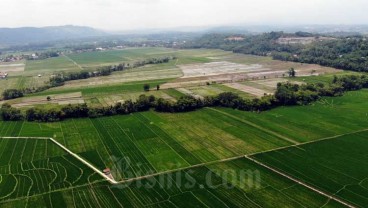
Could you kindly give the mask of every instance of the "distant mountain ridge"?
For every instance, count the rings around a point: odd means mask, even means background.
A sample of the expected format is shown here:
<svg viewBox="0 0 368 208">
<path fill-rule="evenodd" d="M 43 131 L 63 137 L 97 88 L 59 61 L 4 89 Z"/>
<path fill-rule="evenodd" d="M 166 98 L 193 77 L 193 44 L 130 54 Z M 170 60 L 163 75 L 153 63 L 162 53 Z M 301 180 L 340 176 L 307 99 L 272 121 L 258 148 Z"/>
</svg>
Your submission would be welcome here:
<svg viewBox="0 0 368 208">
<path fill-rule="evenodd" d="M 7 45 L 20 44 L 24 44 L 40 42 L 56 41 L 57 40 L 73 39 L 91 37 L 101 36 L 108 35 L 108 33 L 93 28 L 81 26 L 75 26 L 67 25 L 65 26 L 54 26 L 38 28 L 34 27 L 9 28 L 0 28 L 0 44 Z"/>
</svg>

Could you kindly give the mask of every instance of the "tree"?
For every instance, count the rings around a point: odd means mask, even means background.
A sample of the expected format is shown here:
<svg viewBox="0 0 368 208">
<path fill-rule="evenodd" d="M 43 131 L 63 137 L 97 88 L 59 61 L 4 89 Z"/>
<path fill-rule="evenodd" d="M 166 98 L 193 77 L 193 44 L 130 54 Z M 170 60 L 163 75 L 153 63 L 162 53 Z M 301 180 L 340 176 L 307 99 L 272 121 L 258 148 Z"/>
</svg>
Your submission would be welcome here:
<svg viewBox="0 0 368 208">
<path fill-rule="evenodd" d="M 296 76 L 296 72 L 294 68 L 290 68 L 288 72 L 290 78 L 291 77 L 295 77 Z"/>
<path fill-rule="evenodd" d="M 6 100 L 13 99 L 21 97 L 25 96 L 24 95 L 24 94 L 21 90 L 13 89 L 8 89 L 4 91 L 3 94 L 2 93 L 4 99 Z"/>
<path fill-rule="evenodd" d="M 2 119 L 5 121 L 15 121 L 22 120 L 23 118 L 23 116 L 20 110 L 12 107 L 8 104 L 6 103 L 2 105 L 0 110 Z"/>
<path fill-rule="evenodd" d="M 148 84 L 144 84 L 143 89 L 144 87 L 144 91 L 148 92 L 150 89 L 150 85 Z"/>
</svg>

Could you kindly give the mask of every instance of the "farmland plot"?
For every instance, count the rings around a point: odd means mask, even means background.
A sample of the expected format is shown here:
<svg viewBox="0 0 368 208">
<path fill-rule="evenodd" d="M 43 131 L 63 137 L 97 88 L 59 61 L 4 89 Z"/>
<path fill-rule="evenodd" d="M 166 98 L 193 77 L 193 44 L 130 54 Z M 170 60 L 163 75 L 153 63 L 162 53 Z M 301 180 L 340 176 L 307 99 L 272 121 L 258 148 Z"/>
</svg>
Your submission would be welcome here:
<svg viewBox="0 0 368 208">
<path fill-rule="evenodd" d="M 185 207 L 189 206 L 228 207 L 344 207 L 341 203 L 334 201 L 319 193 L 289 179 L 246 158 L 234 159 L 255 153 L 250 157 L 300 181 L 358 207 L 364 207 L 367 202 L 367 166 L 366 162 L 367 138 L 365 129 L 368 124 L 368 119 L 364 116 L 367 108 L 368 91 L 350 92 L 342 97 L 324 100 L 311 106 L 280 108 L 260 114 L 217 108 L 207 108 L 194 112 L 178 114 L 158 113 L 152 111 L 122 116 L 107 117 L 94 119 L 72 119 L 57 123 L 0 122 L 0 136 L 36 136 L 53 137 L 101 170 L 107 167 L 111 168 L 115 179 L 132 179 L 132 183 L 123 182 L 126 186 L 114 186 L 102 181 L 101 177 L 47 140 L 0 139 L 0 207 L 60 207 Z M 295 142 L 305 142 L 355 131 L 362 132 L 288 148 Z M 243 172 L 253 174 L 250 179 L 238 177 Z M 161 173 L 145 179 L 139 178 L 153 173 Z M 280 126 L 271 128 L 272 117 L 278 121 L 273 123 Z M 211 184 L 207 183 L 209 173 L 212 179 Z M 293 131 L 279 130 L 288 127 Z M 171 181 L 172 186 L 167 186 L 167 181 Z M 173 169 L 173 173 L 162 173 Z M 318 121 L 312 120 L 319 114 Z M 177 173 L 182 180 L 176 180 Z M 318 124 L 326 128 L 316 128 Z M 231 161 L 222 161 L 231 157 Z M 187 183 L 193 186 L 182 186 Z"/>
<path fill-rule="evenodd" d="M 248 93 L 258 97 L 261 97 L 265 95 L 266 94 L 272 94 L 268 91 L 266 91 L 255 87 L 243 85 L 244 84 L 234 83 L 230 83 L 228 84 L 224 84 L 225 86 Z"/>
<path fill-rule="evenodd" d="M 356 131 L 359 130 L 366 129 L 368 125 L 367 109 L 368 105 L 366 101 L 368 97 L 368 90 L 360 90 L 362 91 L 350 92 L 341 97 L 335 98 L 326 98 L 314 103 L 309 106 L 281 107 L 265 112 L 259 114 L 222 108 L 224 109 L 218 109 L 226 114 L 242 119 L 251 121 L 256 124 L 290 138 L 292 138 L 300 142 L 304 142 Z"/>
<path fill-rule="evenodd" d="M 90 176 L 94 175 L 94 172 L 85 166 L 73 157 L 69 155 L 49 140 L 43 139 L 0 139 L 1 160 L 0 161 L 0 175 L 1 179 L 0 186 L 0 202 L 3 201 L 26 198 L 44 193 L 85 184 L 101 178 L 97 177 L 90 181 Z"/>
<path fill-rule="evenodd" d="M 140 113 L 149 121 L 145 121 L 151 124 L 151 126 L 156 126 L 163 130 L 174 139 L 182 146 L 202 162 L 207 162 L 246 154 L 287 145 L 290 143 L 261 130 L 252 127 L 245 123 L 227 117 L 208 109 L 205 109 L 200 111 L 182 114 L 159 114 L 150 112 Z"/>
<path fill-rule="evenodd" d="M 181 65 L 179 66 L 181 70 L 182 70 L 184 74 L 184 78 L 192 77 L 205 76 L 210 76 L 222 74 L 236 73 L 245 72 L 257 71 L 261 69 L 263 67 L 260 65 L 255 64 L 253 65 L 245 65 L 233 63 L 225 61 L 221 62 L 213 62 L 201 64 L 185 65 Z"/>
<path fill-rule="evenodd" d="M 327 192 L 340 198 L 345 201 L 358 207 L 365 207 L 368 203 L 368 185 L 367 181 L 368 173 L 368 164 L 367 162 L 368 156 L 366 152 L 368 148 L 368 140 L 367 131 L 343 136 L 333 139 L 303 145 L 298 148 L 293 147 L 285 149 L 262 154 L 255 155 L 254 158 L 293 177 L 305 182 L 323 191 Z"/>
<path fill-rule="evenodd" d="M 147 179 L 140 180 L 135 183 L 117 185 L 113 186 L 103 182 L 95 183 L 89 186 L 83 186 L 59 191 L 31 197 L 27 200 L 29 206 L 57 207 L 60 205 L 68 207 L 189 207 L 281 207 L 320 207 L 324 204 L 327 208 L 333 204 L 328 198 L 320 195 L 308 189 L 278 175 L 275 175 L 270 171 L 246 159 L 240 159 L 234 161 L 180 171 L 170 174 L 165 174 Z M 21 198 L 19 201 L 12 201 L 0 203 L 2 207 L 25 203 Z M 296 198 L 294 194 L 296 190 L 299 194 Z M 338 204 L 332 207 L 339 207 Z"/>
<path fill-rule="evenodd" d="M 1 63 L 0 66 L 0 72 L 6 73 L 10 74 L 8 73 L 19 72 L 23 72 L 25 68 L 25 64 L 22 62 L 15 62 L 11 63 Z"/>
</svg>

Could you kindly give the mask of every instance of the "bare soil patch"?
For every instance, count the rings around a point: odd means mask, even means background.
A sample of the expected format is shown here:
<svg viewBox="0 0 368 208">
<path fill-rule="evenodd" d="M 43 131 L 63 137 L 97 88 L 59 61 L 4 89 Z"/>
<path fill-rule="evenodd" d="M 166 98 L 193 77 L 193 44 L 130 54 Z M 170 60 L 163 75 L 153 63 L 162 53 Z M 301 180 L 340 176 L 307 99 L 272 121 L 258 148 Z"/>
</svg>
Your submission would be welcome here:
<svg viewBox="0 0 368 208">
<path fill-rule="evenodd" d="M 196 94 L 188 89 L 184 88 L 177 88 L 176 90 L 184 94 L 189 95 L 195 98 L 199 99 L 203 99 L 204 97 L 200 95 Z"/>
<path fill-rule="evenodd" d="M 26 107 L 31 107 L 36 105 L 49 104 L 67 105 L 68 104 L 80 104 L 84 103 L 84 99 L 82 98 L 82 94 L 81 92 L 77 92 L 75 93 L 62 94 L 54 95 L 48 95 L 51 99 L 49 102 L 47 99 L 48 96 L 41 96 L 27 98 L 27 97 L 15 100 L 11 102 L 12 106 L 17 108 Z"/>
<path fill-rule="evenodd" d="M 224 84 L 224 85 L 229 87 L 235 89 L 248 93 L 254 95 L 258 97 L 261 97 L 265 95 L 266 94 L 271 94 L 267 91 L 264 91 L 264 90 L 249 86 L 238 83 L 227 83 L 229 84 Z"/>
<path fill-rule="evenodd" d="M 184 75 L 184 78 L 190 77 L 211 76 L 223 74 L 237 73 L 242 72 L 246 72 L 257 71 L 261 69 L 262 69 L 262 65 L 256 64 L 249 65 L 241 64 L 234 63 L 226 61 L 221 61 L 217 62 L 213 62 L 201 64 L 197 64 L 181 65 L 177 66 L 183 71 Z"/>
<path fill-rule="evenodd" d="M 16 63 L 18 64 L 0 64 L 0 72 L 6 73 L 13 72 L 23 72 L 25 69 L 25 64 L 21 63 Z"/>
</svg>

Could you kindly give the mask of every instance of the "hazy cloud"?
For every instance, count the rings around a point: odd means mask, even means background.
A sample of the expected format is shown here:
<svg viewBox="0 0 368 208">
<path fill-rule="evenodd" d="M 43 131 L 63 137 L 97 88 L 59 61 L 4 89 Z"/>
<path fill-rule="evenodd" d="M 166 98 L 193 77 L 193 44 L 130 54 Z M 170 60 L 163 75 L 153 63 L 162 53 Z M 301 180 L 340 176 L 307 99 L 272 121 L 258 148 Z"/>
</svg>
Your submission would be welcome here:
<svg viewBox="0 0 368 208">
<path fill-rule="evenodd" d="M 368 1 L 364 0 L 250 0 L 61 0 L 2 0 L 2 8 L 0 14 L 0 27 L 39 26 L 72 24 L 77 25 L 83 25 L 112 30 L 127 30 L 141 28 L 161 28 L 187 26 L 217 25 L 246 23 L 251 24 L 367 24 L 368 14 L 365 10 L 368 6 Z"/>
</svg>

